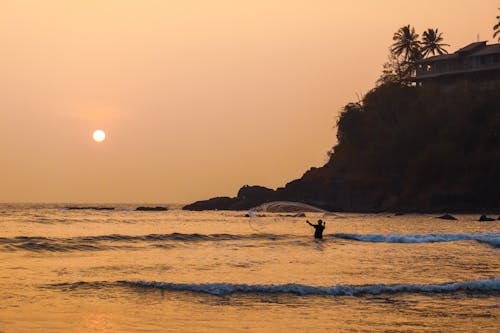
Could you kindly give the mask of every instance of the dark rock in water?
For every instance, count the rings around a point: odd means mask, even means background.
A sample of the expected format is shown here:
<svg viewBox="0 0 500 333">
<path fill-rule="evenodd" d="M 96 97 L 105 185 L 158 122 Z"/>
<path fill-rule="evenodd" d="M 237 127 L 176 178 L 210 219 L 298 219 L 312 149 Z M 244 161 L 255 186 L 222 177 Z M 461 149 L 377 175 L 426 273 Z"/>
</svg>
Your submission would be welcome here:
<svg viewBox="0 0 500 333">
<path fill-rule="evenodd" d="M 447 220 L 458 220 L 455 217 L 449 214 L 447 214 L 443 215 L 436 218 Z"/>
<path fill-rule="evenodd" d="M 149 207 L 141 206 L 134 209 L 137 211 L 166 211 L 169 209 L 165 207 L 156 206 L 158 207 Z"/>
<path fill-rule="evenodd" d="M 488 221 L 494 221 L 495 219 L 488 217 L 485 215 L 481 215 L 478 221 L 486 222 L 486 221 L 490 222 Z"/>
<path fill-rule="evenodd" d="M 64 208 L 67 210 L 113 210 L 116 208 L 112 207 L 104 207 L 86 206 L 81 207 L 79 206 L 69 206 Z"/>
</svg>

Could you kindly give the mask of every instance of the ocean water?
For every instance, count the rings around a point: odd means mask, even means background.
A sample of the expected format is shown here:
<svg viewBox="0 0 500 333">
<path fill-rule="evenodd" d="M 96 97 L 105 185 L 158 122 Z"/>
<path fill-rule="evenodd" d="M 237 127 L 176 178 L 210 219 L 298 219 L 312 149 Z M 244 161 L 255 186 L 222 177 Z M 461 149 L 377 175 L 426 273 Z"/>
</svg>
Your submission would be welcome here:
<svg viewBox="0 0 500 333">
<path fill-rule="evenodd" d="M 0 205 L 0 332 L 341 332 L 500 332 L 500 222 L 477 222 L 478 215 L 457 215 L 458 221 L 440 220 L 431 215 L 351 214 L 340 213 L 324 217 L 318 213 L 306 215 L 312 222 L 320 218 L 327 222 L 324 241 L 313 240 L 313 229 L 306 224 L 304 218 L 268 213 L 259 217 L 245 217 L 243 212 L 187 212 L 174 208 L 165 212 L 137 212 L 130 209 L 135 206 L 119 206 L 113 211 L 63 210 L 64 205 Z"/>
</svg>

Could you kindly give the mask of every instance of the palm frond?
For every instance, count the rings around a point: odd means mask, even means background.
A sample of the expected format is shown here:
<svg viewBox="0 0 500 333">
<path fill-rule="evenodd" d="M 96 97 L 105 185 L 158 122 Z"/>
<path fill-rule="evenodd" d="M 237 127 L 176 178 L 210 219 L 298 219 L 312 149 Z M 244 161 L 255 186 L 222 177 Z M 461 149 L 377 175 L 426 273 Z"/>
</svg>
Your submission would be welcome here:
<svg viewBox="0 0 500 333">
<path fill-rule="evenodd" d="M 418 39 L 418 34 L 415 33 L 415 29 L 409 25 L 405 25 L 407 26 L 402 27 L 393 35 L 393 39 L 394 43 L 391 47 L 391 52 L 398 56 L 402 55 L 404 60 L 408 60 L 412 57 L 414 57 L 415 49 L 419 49 L 420 45 Z"/>
<path fill-rule="evenodd" d="M 443 33 L 440 33 L 438 29 L 433 29 L 429 28 L 423 33 L 422 44 L 422 53 L 424 57 L 426 57 L 431 54 L 434 55 L 437 53 L 441 55 L 449 52 L 444 48 L 449 46 L 449 44 L 441 43 L 444 39 L 443 37 Z"/>
</svg>

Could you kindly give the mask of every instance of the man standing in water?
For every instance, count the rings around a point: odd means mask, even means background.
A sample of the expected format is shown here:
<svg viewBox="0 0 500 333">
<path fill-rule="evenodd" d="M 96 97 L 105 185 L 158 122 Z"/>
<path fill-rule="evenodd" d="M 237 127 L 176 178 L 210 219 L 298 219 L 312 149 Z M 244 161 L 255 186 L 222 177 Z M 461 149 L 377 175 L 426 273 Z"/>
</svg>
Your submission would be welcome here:
<svg viewBox="0 0 500 333">
<path fill-rule="evenodd" d="M 316 225 L 311 223 L 307 220 L 306 221 L 309 225 L 315 228 L 314 238 L 317 239 L 322 239 L 323 237 L 323 232 L 326 226 L 326 222 L 325 225 L 321 219 L 320 219 Z"/>
</svg>

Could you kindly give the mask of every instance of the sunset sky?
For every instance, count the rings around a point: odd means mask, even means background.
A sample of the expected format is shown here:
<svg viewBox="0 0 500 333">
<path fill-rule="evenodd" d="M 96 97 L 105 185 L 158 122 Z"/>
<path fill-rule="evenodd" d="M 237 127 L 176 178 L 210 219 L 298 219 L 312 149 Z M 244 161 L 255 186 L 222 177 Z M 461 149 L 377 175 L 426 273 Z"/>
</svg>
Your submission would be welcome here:
<svg viewBox="0 0 500 333">
<path fill-rule="evenodd" d="M 364 0 L 338 1 L 324 0 L 255 0 L 249 1 L 227 0 L 73 0 L 0 0 L 0 154 L 0 202 L 128 202 L 183 203 L 220 195 L 234 196 L 242 184 L 257 184 L 274 188 L 301 176 L 310 166 L 321 166 L 327 161 L 327 152 L 335 143 L 335 123 L 342 106 L 372 88 L 386 60 L 393 33 L 401 26 L 411 23 L 419 33 L 428 28 L 440 28 L 452 51 L 478 39 L 492 41 L 492 30 L 500 4 L 498 0 L 442 0 L 438 1 Z M 105 130 L 107 137 L 102 143 L 93 142 L 92 133 L 97 129 Z"/>
</svg>

